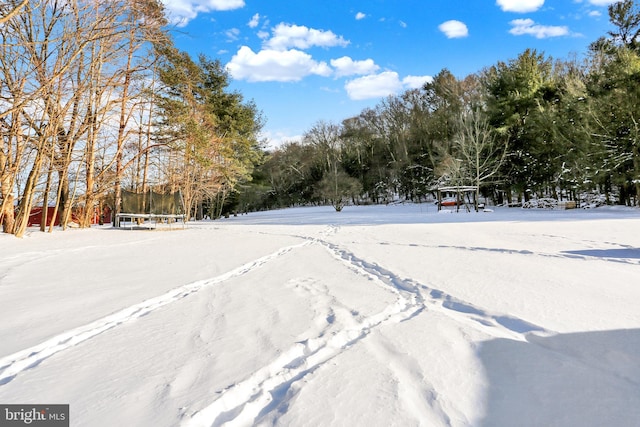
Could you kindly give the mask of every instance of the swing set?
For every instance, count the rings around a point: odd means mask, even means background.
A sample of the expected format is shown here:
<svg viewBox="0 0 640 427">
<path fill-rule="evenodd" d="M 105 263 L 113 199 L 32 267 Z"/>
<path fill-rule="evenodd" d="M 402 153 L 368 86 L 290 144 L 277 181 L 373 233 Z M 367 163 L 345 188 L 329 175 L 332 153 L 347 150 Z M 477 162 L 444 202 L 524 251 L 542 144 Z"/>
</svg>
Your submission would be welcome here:
<svg viewBox="0 0 640 427">
<path fill-rule="evenodd" d="M 460 207 L 463 205 L 467 212 L 471 212 L 471 206 L 476 211 L 478 211 L 478 203 L 476 195 L 478 190 L 478 186 L 446 186 L 446 187 L 437 187 L 438 207 L 438 211 L 442 210 L 443 207 L 455 207 L 455 211 L 459 212 Z"/>
</svg>

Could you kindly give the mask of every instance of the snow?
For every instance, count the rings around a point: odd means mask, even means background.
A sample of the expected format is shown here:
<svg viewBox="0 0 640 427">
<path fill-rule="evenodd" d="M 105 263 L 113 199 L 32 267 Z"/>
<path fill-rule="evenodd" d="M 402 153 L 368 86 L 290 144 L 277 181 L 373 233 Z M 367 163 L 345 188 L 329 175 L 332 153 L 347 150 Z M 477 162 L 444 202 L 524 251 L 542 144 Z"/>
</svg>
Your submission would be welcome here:
<svg viewBox="0 0 640 427">
<path fill-rule="evenodd" d="M 432 204 L 347 207 L 338 214 L 329 207 L 298 208 L 249 214 L 221 220 L 189 223 L 185 229 L 127 230 L 108 227 L 49 233 L 30 231 L 24 239 L 0 235 L 0 403 L 70 403 L 72 426 L 218 426 L 269 425 L 296 426 L 565 426 L 640 425 L 640 211 L 626 207 L 560 211 L 493 208 L 489 212 L 440 214 Z"/>
</svg>

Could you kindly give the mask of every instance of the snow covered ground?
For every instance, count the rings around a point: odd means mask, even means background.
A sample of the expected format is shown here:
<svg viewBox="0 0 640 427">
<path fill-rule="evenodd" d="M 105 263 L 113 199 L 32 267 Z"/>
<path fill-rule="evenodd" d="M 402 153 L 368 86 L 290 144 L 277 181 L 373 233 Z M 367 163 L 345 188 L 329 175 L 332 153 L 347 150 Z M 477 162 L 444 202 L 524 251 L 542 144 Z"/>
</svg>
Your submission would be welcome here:
<svg viewBox="0 0 640 427">
<path fill-rule="evenodd" d="M 70 403 L 72 426 L 208 426 L 257 425 L 316 426 L 640 426 L 640 211 L 621 208 L 562 211 L 497 209 L 493 212 L 438 214 L 432 204 L 384 206 L 348 207 L 339 214 L 328 208 L 301 208 L 250 214 L 217 221 L 191 223 L 182 231 L 119 230 L 108 227 L 45 234 L 33 231 L 22 240 L 0 235 L 0 403 Z"/>
</svg>

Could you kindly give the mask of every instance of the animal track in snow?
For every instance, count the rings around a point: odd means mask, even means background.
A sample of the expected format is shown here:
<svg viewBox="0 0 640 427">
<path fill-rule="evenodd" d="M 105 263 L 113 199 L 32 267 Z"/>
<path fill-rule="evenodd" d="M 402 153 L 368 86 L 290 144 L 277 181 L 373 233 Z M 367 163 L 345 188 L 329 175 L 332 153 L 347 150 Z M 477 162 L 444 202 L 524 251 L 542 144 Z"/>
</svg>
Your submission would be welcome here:
<svg viewBox="0 0 640 427">
<path fill-rule="evenodd" d="M 37 366 L 44 360 L 62 351 L 79 344 L 97 335 L 146 315 L 166 305 L 186 297 L 197 292 L 203 288 L 243 275 L 260 267 L 265 264 L 290 252 L 295 249 L 309 245 L 311 241 L 306 241 L 300 244 L 284 247 L 273 253 L 249 262 L 214 278 L 194 282 L 174 289 L 162 295 L 149 299 L 87 324 L 55 336 L 39 344 L 7 356 L 0 358 L 0 386 L 8 383 L 14 379 L 19 373 Z"/>
<path fill-rule="evenodd" d="M 525 340 L 524 334 L 534 331 L 549 332 L 542 328 L 515 317 L 490 313 L 436 289 L 431 289 L 410 279 L 404 279 L 374 263 L 359 258 L 354 254 L 331 243 L 317 239 L 310 240 L 323 246 L 340 262 L 356 273 L 369 279 L 396 296 L 396 301 L 380 312 L 364 318 L 346 314 L 347 309 L 331 296 L 326 286 L 312 279 L 299 279 L 289 284 L 317 299 L 316 308 L 315 337 L 297 342 L 273 362 L 255 372 L 247 378 L 216 394 L 218 398 L 202 409 L 184 418 L 183 427 L 215 426 L 246 426 L 258 424 L 272 412 L 287 405 L 300 390 L 300 381 L 330 360 L 347 350 L 366 337 L 375 328 L 388 323 L 406 321 L 423 312 L 425 308 L 443 313 L 457 321 L 479 329 L 491 336 Z M 432 387 L 426 386 L 422 389 L 429 398 L 431 409 L 426 412 L 416 403 L 425 396 L 416 396 L 407 391 L 417 389 L 413 386 L 406 390 L 410 408 L 420 417 L 426 413 L 448 422 L 447 416 L 437 403 L 437 393 Z M 417 381 L 406 369 L 396 365 L 394 372 L 399 379 Z M 330 320 L 337 312 L 342 314 L 341 321 L 335 324 L 343 325 L 341 330 Z"/>
</svg>

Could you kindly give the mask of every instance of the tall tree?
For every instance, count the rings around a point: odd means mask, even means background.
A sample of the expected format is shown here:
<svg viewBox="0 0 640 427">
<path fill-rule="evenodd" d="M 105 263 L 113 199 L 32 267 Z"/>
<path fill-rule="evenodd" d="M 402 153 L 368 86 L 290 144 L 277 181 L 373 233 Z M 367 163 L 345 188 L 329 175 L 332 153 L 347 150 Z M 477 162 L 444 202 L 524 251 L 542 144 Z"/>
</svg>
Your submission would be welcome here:
<svg viewBox="0 0 640 427">
<path fill-rule="evenodd" d="M 424 119 L 428 132 L 425 137 L 428 143 L 425 147 L 426 151 L 429 156 L 434 167 L 438 165 L 443 157 L 451 153 L 452 138 L 456 130 L 456 124 L 459 116 L 465 107 L 464 89 L 460 81 L 447 69 L 443 69 L 429 82 L 424 85 L 424 93 L 426 108 L 429 113 Z"/>
<path fill-rule="evenodd" d="M 304 134 L 303 139 L 304 143 L 313 146 L 318 160 L 322 166 L 324 173 L 321 181 L 317 183 L 316 193 L 320 198 L 329 200 L 337 212 L 341 211 L 348 198 L 356 197 L 361 192 L 361 187 L 356 179 L 348 175 L 343 166 L 344 154 L 343 149 L 344 143 L 341 126 L 333 123 L 320 121 Z"/>
<path fill-rule="evenodd" d="M 592 73 L 589 85 L 591 112 L 591 135 L 594 141 L 598 141 L 601 163 L 595 165 L 603 175 L 611 178 L 614 184 L 618 185 L 621 191 L 620 198 L 621 203 L 631 204 L 631 197 L 635 197 L 636 205 L 640 193 L 640 57 L 635 51 L 622 47 L 617 49 L 611 61 L 604 66 L 601 73 Z"/>
<path fill-rule="evenodd" d="M 267 157 L 260 169 L 265 175 L 270 188 L 266 204 L 272 207 L 290 206 L 308 203 L 313 199 L 314 187 L 318 176 L 322 176 L 320 169 L 316 164 L 313 146 L 296 142 L 286 142 L 286 143 L 272 151 Z"/>
<path fill-rule="evenodd" d="M 496 180 L 508 152 L 508 148 L 504 136 L 499 136 L 490 126 L 483 112 L 477 109 L 461 113 L 458 124 L 458 130 L 454 138 L 454 154 L 456 159 L 460 159 L 465 178 L 463 182 L 458 184 L 472 183 L 476 188 L 476 196 L 475 201 L 479 199 L 481 186 Z"/>
<path fill-rule="evenodd" d="M 640 37 L 640 12 L 634 0 L 623 0 L 614 3 L 608 6 L 608 13 L 610 21 L 615 27 L 614 31 L 609 31 L 608 34 L 612 39 L 614 43 L 631 49 L 636 50 L 640 47 L 638 38 Z"/>
<path fill-rule="evenodd" d="M 528 200 L 531 191 L 535 192 L 540 191 L 553 180 L 560 148 L 555 142 L 551 131 L 546 125 L 545 117 L 553 111 L 548 107 L 557 100 L 557 83 L 554 76 L 552 61 L 534 50 L 527 50 L 508 63 L 501 62 L 487 70 L 483 78 L 487 89 L 487 111 L 490 124 L 507 139 L 510 149 L 503 173 L 506 179 L 508 198 L 512 190 L 516 190 L 520 199 L 523 195 Z"/>
<path fill-rule="evenodd" d="M 160 51 L 164 59 L 159 66 L 159 76 L 163 86 L 160 90 L 158 103 L 162 116 L 163 139 L 167 141 L 172 150 L 182 156 L 177 166 L 179 177 L 172 185 L 182 191 L 189 215 L 196 212 L 199 204 L 206 200 L 212 205 L 217 201 L 217 213 L 211 212 L 215 217 L 221 212 L 226 198 L 241 181 L 250 179 L 253 166 L 259 159 L 260 146 L 258 136 L 262 123 L 260 114 L 253 103 L 245 103 L 240 93 L 228 92 L 229 78 L 219 61 L 212 61 L 202 55 L 197 63 L 187 54 L 170 47 Z"/>
<path fill-rule="evenodd" d="M 29 1 L 1 25 L 2 50 L 0 57 L 1 91 L 6 102 L 0 114 L 3 132 L 0 177 L 2 187 L 4 231 L 12 232 L 19 236 L 24 233 L 32 206 L 37 203 L 47 204 L 53 200 L 62 217 L 63 226 L 69 220 L 73 194 L 87 193 L 85 211 L 91 210 L 92 177 L 97 141 L 112 141 L 111 134 L 106 129 L 112 122 L 112 117 L 122 112 L 123 98 L 127 99 L 126 109 L 133 108 L 132 96 L 119 97 L 123 83 L 123 60 L 133 50 L 139 59 L 150 57 L 139 53 L 152 37 L 162 34 L 162 6 L 157 0 L 116 1 L 112 0 L 83 1 L 73 0 Z M 9 227 L 13 202 L 14 197 L 19 200 L 17 222 Z M 108 159 L 115 152 L 104 148 L 103 153 L 104 165 L 108 170 L 115 158 Z M 89 185 L 85 188 L 79 165 L 86 160 Z M 23 174 L 28 177 L 19 185 L 17 174 Z M 40 186 L 42 173 L 46 178 L 44 187 Z M 146 67 L 137 67 L 136 71 L 146 73 Z M 110 184 L 121 174 L 117 173 L 110 178 Z M 118 131 L 117 136 L 122 137 L 127 133 Z"/>
<path fill-rule="evenodd" d="M 120 209 L 122 180 L 127 168 L 142 154 L 134 150 L 133 158 L 124 163 L 125 145 L 133 134 L 135 126 L 130 126 L 130 120 L 135 113 L 144 103 L 140 101 L 144 93 L 144 87 L 134 85 L 137 76 L 143 74 L 148 78 L 146 71 L 153 68 L 154 55 L 149 54 L 153 52 L 151 48 L 152 44 L 158 45 L 167 44 L 167 38 L 160 28 L 164 22 L 161 5 L 155 0 L 136 0 L 129 3 L 131 7 L 124 9 L 121 19 L 123 25 L 122 30 L 120 50 L 123 54 L 121 65 L 118 75 L 118 81 L 116 89 L 119 97 L 116 104 L 119 111 L 118 116 L 118 125 L 116 141 L 114 201 L 115 215 L 119 213 Z M 140 54 L 143 50 L 147 54 Z"/>
<path fill-rule="evenodd" d="M 631 204 L 633 196 L 637 205 L 640 194 L 640 129 L 638 123 L 640 119 L 640 104 L 638 103 L 640 75 L 640 47 L 638 38 L 640 34 L 640 13 L 635 1 L 625 0 L 609 5 L 609 18 L 616 30 L 608 32 L 609 39 L 603 39 L 591 46 L 592 65 L 587 78 L 588 101 L 589 110 L 588 133 L 592 143 L 592 155 L 595 160 L 593 167 L 598 173 L 597 179 L 608 194 L 612 185 L 616 185 L 620 191 L 619 199 L 621 203 Z"/>
</svg>

